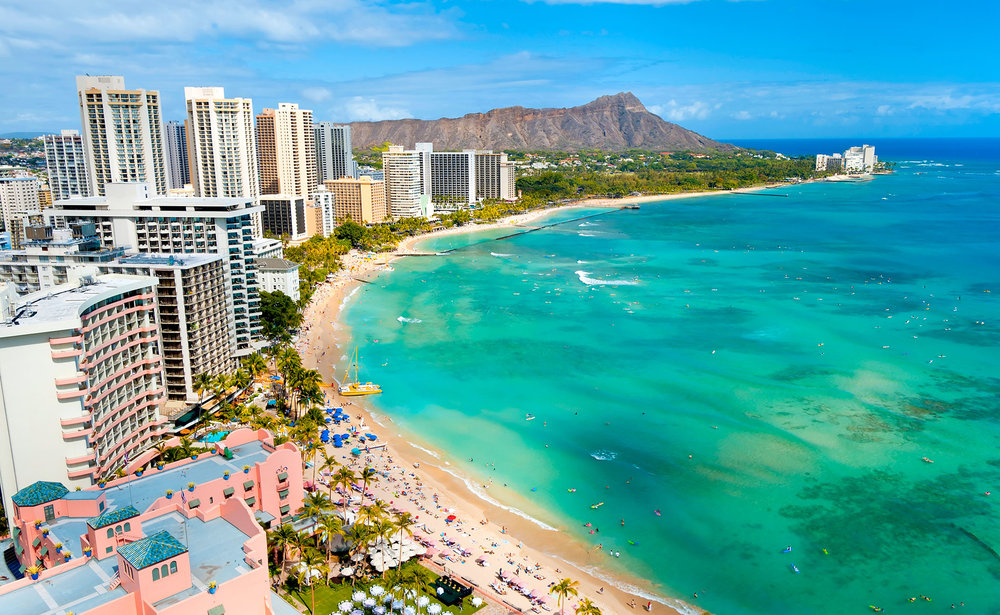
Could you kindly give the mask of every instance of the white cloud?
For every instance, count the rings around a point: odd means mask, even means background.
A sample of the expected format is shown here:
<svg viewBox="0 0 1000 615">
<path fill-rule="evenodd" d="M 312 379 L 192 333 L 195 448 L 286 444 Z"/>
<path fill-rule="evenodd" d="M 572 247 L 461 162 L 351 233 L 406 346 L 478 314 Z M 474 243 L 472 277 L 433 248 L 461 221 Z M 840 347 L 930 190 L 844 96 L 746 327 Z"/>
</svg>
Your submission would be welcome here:
<svg viewBox="0 0 1000 615">
<path fill-rule="evenodd" d="M 404 108 L 388 106 L 384 106 L 379 103 L 373 98 L 366 98 L 359 96 L 355 96 L 347 101 L 343 106 L 344 113 L 349 121 L 374 121 L 400 119 L 412 117 L 412 114 Z"/>
<path fill-rule="evenodd" d="M 428 2 L 413 2 L 398 7 L 360 0 L 294 0 L 278 3 L 261 0 L 242 0 L 236 4 L 221 1 L 177 0 L 170 2 L 149 2 L 145 0 L 38 0 L 29 4 L 22 3 L 0 8 L 0 38 L 13 36 L 40 37 L 69 43 L 80 42 L 122 43 L 140 41 L 146 43 L 158 41 L 182 42 L 229 37 L 251 41 L 264 41 L 300 44 L 312 41 L 335 41 L 381 47 L 405 46 L 421 41 L 454 38 L 457 34 L 452 11 L 438 12 Z"/>
<path fill-rule="evenodd" d="M 711 106 L 707 103 L 700 101 L 696 101 L 686 104 L 680 104 L 675 100 L 671 99 L 666 105 L 648 105 L 647 109 L 655 114 L 673 122 L 679 122 L 691 119 L 706 119 L 711 114 Z"/>
<path fill-rule="evenodd" d="M 741 110 L 731 115 L 733 118 L 739 120 L 744 121 L 753 119 L 754 116 L 749 112 L 745 110 Z"/>
<path fill-rule="evenodd" d="M 322 102 L 331 98 L 332 93 L 329 89 L 322 87 L 307 87 L 302 90 L 302 96 L 306 99 L 313 102 Z"/>
</svg>

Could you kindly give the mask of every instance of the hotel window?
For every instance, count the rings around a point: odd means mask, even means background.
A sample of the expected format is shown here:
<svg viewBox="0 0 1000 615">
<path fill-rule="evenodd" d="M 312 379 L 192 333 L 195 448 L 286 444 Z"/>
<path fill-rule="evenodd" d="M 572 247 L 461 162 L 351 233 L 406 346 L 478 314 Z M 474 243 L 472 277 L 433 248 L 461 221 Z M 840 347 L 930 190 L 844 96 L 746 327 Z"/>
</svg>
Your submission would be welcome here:
<svg viewBox="0 0 1000 615">
<path fill-rule="evenodd" d="M 165 578 L 166 577 L 168 576 L 168 568 L 166 564 L 165 564 L 161 566 L 160 571 L 161 577 Z"/>
<path fill-rule="evenodd" d="M 107 533 L 107 537 L 109 538 L 113 538 L 114 536 L 114 529 L 112 528 L 108 528 Z"/>
<path fill-rule="evenodd" d="M 158 569 L 154 567 L 152 571 L 152 580 L 155 581 L 160 579 L 160 573 Z"/>
<path fill-rule="evenodd" d="M 176 561 L 172 561 L 171 563 L 170 561 L 170 573 L 172 574 L 177 573 L 178 569 L 177 563 Z"/>
</svg>

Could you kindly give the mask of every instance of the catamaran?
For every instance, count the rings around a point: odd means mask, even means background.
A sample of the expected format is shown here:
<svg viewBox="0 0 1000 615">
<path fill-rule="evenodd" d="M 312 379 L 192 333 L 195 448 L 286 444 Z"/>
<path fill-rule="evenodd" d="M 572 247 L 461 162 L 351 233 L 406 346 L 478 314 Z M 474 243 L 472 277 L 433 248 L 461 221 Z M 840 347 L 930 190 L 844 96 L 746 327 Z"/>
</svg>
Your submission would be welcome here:
<svg viewBox="0 0 1000 615">
<path fill-rule="evenodd" d="M 355 356 L 351 364 L 349 365 L 344 377 L 344 382 L 339 387 L 340 394 L 346 396 L 360 396 L 364 395 L 377 394 L 382 392 L 380 386 L 371 382 L 361 383 L 358 379 L 358 350 L 356 346 L 355 352 Z M 352 366 L 354 370 L 354 376 L 353 381 L 350 380 Z"/>
</svg>

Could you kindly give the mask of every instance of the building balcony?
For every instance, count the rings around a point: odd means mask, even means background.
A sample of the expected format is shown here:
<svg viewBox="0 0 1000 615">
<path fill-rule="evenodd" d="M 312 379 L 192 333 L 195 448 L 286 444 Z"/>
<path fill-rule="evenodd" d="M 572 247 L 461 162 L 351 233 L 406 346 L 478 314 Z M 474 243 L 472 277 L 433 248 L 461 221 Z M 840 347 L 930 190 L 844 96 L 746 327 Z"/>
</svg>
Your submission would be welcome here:
<svg viewBox="0 0 1000 615">
<path fill-rule="evenodd" d="M 83 389 L 77 389 L 69 391 L 61 392 L 57 391 L 56 396 L 58 400 L 63 400 L 82 397 L 88 393 L 89 389 L 85 388 Z"/>
<path fill-rule="evenodd" d="M 84 383 L 87 379 L 87 375 L 82 373 L 71 377 L 61 378 L 55 378 L 55 386 L 65 386 L 79 384 Z"/>
<path fill-rule="evenodd" d="M 60 419 L 60 425 L 63 427 L 69 427 L 86 423 L 90 421 L 92 417 L 89 414 L 84 416 L 76 417 L 65 419 Z"/>
<path fill-rule="evenodd" d="M 67 441 L 83 437 L 90 437 L 93 433 L 93 428 L 87 428 L 83 429 L 69 432 L 64 432 L 62 435 L 62 439 Z"/>
<path fill-rule="evenodd" d="M 80 457 L 72 458 L 66 458 L 66 463 L 69 467 L 69 465 L 77 465 L 83 463 L 87 463 L 92 462 L 96 460 L 96 455 L 93 451 L 86 455 Z"/>
</svg>

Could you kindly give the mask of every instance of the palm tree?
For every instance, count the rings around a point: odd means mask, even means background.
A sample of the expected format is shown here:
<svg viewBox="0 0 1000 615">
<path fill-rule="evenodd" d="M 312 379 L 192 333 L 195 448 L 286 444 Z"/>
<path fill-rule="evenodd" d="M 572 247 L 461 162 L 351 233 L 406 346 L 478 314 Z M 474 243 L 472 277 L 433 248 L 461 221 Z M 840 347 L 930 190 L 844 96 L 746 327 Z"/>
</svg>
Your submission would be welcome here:
<svg viewBox="0 0 1000 615">
<path fill-rule="evenodd" d="M 402 565 L 403 537 L 408 535 L 412 540 L 413 534 L 413 529 L 416 524 L 416 520 L 411 513 L 405 511 L 400 513 L 396 518 L 394 526 L 400 535 L 400 552 L 399 556 L 400 566 Z"/>
<path fill-rule="evenodd" d="M 350 487 L 357 479 L 355 473 L 348 466 L 343 466 L 330 478 L 335 484 L 344 488 L 343 509 L 344 518 L 347 519 L 347 508 L 350 498 Z"/>
<path fill-rule="evenodd" d="M 391 538 L 397 529 L 396 525 L 385 517 L 381 517 L 374 520 L 371 526 L 371 530 L 374 537 L 380 541 L 380 552 L 385 554 L 385 548 L 391 540 Z M 383 568 L 382 574 L 382 578 L 385 579 L 385 568 Z"/>
<path fill-rule="evenodd" d="M 243 359 L 243 365 L 254 380 L 267 370 L 267 360 L 259 353 L 256 352 Z"/>
<path fill-rule="evenodd" d="M 185 437 L 181 437 L 177 449 L 180 454 L 181 458 L 185 458 L 195 454 L 195 450 L 193 444 L 189 438 Z"/>
<path fill-rule="evenodd" d="M 359 476 L 363 481 L 363 488 L 361 498 L 361 504 L 363 505 L 364 500 L 367 490 L 368 485 L 370 480 L 375 481 L 378 479 L 378 471 L 367 465 L 361 472 Z"/>
<path fill-rule="evenodd" d="M 332 502 L 324 495 L 318 492 L 314 492 L 306 496 L 303 502 L 302 514 L 312 518 L 313 522 L 311 527 L 315 527 L 317 521 L 323 517 L 327 511 L 332 508 Z"/>
<path fill-rule="evenodd" d="M 370 505 L 361 507 L 359 510 L 359 516 L 363 516 L 370 521 L 375 521 L 388 518 L 390 514 L 389 506 L 384 500 L 375 499 Z"/>
<path fill-rule="evenodd" d="M 325 449 L 322 449 L 322 461 L 319 465 L 319 469 L 323 472 L 331 472 L 340 465 L 334 456 L 329 454 Z M 327 482 L 328 488 L 328 496 L 332 503 L 332 492 L 334 483 L 332 474 Z"/>
<path fill-rule="evenodd" d="M 296 532 L 290 525 L 283 525 L 278 526 L 267 535 L 268 541 L 272 544 L 272 548 L 280 555 L 279 584 L 283 579 L 286 559 L 286 554 L 288 547 L 292 545 Z"/>
<path fill-rule="evenodd" d="M 578 590 L 579 582 L 566 578 L 555 584 L 549 589 L 549 593 L 557 596 L 558 605 L 560 610 L 560 615 L 563 615 L 563 606 L 567 596 L 578 596 Z"/>
<path fill-rule="evenodd" d="M 315 584 L 312 579 L 312 573 L 314 569 L 322 569 L 324 562 L 322 555 L 316 550 L 308 547 L 301 555 L 299 562 L 300 566 L 298 575 L 300 586 L 306 581 L 310 585 L 312 603 L 310 613 L 315 613 Z"/>
<path fill-rule="evenodd" d="M 373 529 L 358 520 L 348 527 L 346 534 L 347 539 L 350 544 L 349 553 L 353 562 L 355 555 L 362 554 L 366 551 L 368 541 L 373 538 Z M 352 575 L 352 587 L 357 575 Z M 358 558 L 359 564 L 364 558 Z M 356 565 L 355 571 L 361 567 Z"/>
<path fill-rule="evenodd" d="M 318 535 L 326 546 L 326 561 L 329 566 L 331 555 L 332 547 L 332 543 L 338 536 L 345 537 L 344 520 L 334 514 L 327 514 L 322 517 L 318 527 Z"/>
<path fill-rule="evenodd" d="M 195 391 L 197 392 L 201 401 L 205 401 L 204 392 L 213 390 L 213 379 L 212 375 L 206 372 L 203 372 L 196 375 L 193 383 Z"/>
<path fill-rule="evenodd" d="M 582 598 L 576 610 L 576 615 L 602 615 L 601 609 L 588 598 Z"/>
<path fill-rule="evenodd" d="M 249 371 L 240 367 L 234 372 L 232 377 L 233 383 L 238 389 L 243 390 L 250 386 L 253 381 L 253 377 Z"/>
</svg>

